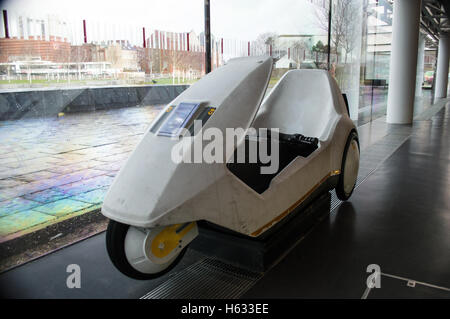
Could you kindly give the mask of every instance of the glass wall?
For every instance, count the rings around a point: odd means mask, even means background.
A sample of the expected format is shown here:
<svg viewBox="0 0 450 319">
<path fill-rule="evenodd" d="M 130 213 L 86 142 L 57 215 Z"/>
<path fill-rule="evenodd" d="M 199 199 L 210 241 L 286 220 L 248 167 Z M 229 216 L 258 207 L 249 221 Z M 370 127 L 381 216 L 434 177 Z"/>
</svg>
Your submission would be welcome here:
<svg viewBox="0 0 450 319">
<path fill-rule="evenodd" d="M 359 85 L 361 74 L 361 60 L 362 56 L 361 52 L 363 36 L 362 37 L 363 25 L 363 13 L 367 11 L 363 2 L 358 0 L 333 0 L 331 7 L 331 28 L 330 32 L 331 38 L 331 59 L 330 72 L 335 78 L 342 92 L 346 94 L 349 102 L 350 115 L 353 120 L 357 120 L 359 111 Z"/>
<path fill-rule="evenodd" d="M 235 57 L 262 55 L 270 55 L 275 60 L 272 75 L 269 85 L 269 91 L 288 70 L 303 68 L 310 69 L 327 68 L 328 43 L 327 0 L 311 0 L 295 1 L 291 0 L 269 1 L 259 1 L 255 0 L 243 1 L 231 0 L 229 1 L 211 1 L 211 28 L 213 39 L 219 42 L 219 55 L 223 62 Z"/>
<path fill-rule="evenodd" d="M 366 0 L 364 3 L 365 11 L 363 23 L 363 44 L 361 48 L 361 68 L 360 97 L 358 115 L 358 121 L 360 124 L 365 123 L 386 114 L 387 102 L 387 94 L 389 82 L 389 69 L 392 33 L 392 3 L 388 1 L 382 1 Z"/>
<path fill-rule="evenodd" d="M 12 254 L 0 258 L 0 271 L 53 249 L 104 230 L 107 224 L 99 212 L 104 197 L 115 176 L 162 107 L 205 74 L 204 43 L 203 0 L 181 1 L 129 1 L 125 4 L 103 0 L 93 1 L 14 0 L 1 2 L 0 10 L 6 10 L 7 25 L 2 16 L 0 30 L 0 250 Z M 39 240 L 21 240 L 30 236 Z M 217 40 L 214 53 L 217 58 Z"/>
<path fill-rule="evenodd" d="M 128 0 L 124 7 L 105 0 L 67 2 L 48 0 L 11 0 L 2 3 L 1 9 L 6 10 L 7 22 L 2 17 L 0 31 L 0 243 L 60 222 L 71 217 L 98 210 L 112 180 L 151 122 L 169 101 L 205 74 L 204 0 L 183 1 L 179 0 L 151 1 Z M 343 93 L 347 95 L 352 119 L 360 126 L 386 114 L 392 32 L 392 0 L 211 0 L 211 62 L 213 71 L 234 57 L 269 55 L 275 59 L 269 92 L 287 71 L 297 69 L 327 69 L 335 78 Z M 424 59 L 418 78 L 419 87 L 423 87 L 419 101 L 429 97 L 433 86 L 436 50 L 426 44 Z"/>
<path fill-rule="evenodd" d="M 361 125 L 386 115 L 389 80 L 392 30 L 393 0 L 332 0 L 331 55 L 330 71 L 335 77 L 343 93 L 347 94 L 350 108 L 351 118 Z M 417 69 L 417 79 L 415 109 L 416 115 L 432 104 L 432 93 L 436 54 L 435 44 L 430 37 L 425 46 L 425 35 L 421 33 L 419 41 L 419 49 Z"/>
<path fill-rule="evenodd" d="M 331 8 L 332 14 L 331 40 L 332 44 L 331 53 L 331 66 L 330 71 L 335 77 L 343 93 L 347 94 L 350 108 L 351 118 L 361 125 L 385 114 L 387 105 L 387 93 L 389 81 L 389 67 L 392 32 L 392 1 L 364 0 L 333 0 Z"/>
<path fill-rule="evenodd" d="M 85 0 L 62 5 L 48 0 L 39 5 L 37 1 L 11 0 L 2 3 L 2 9 L 6 10 L 9 38 L 5 39 L 5 32 L 3 16 L 1 21 L 0 62 L 0 88 L 7 89 L 33 87 L 53 87 L 137 84 L 160 84 L 191 83 L 204 74 L 203 4 L 201 0 L 190 1 L 189 5 L 179 6 L 177 0 L 148 2 L 135 1 L 123 8 L 112 6 L 106 1 L 90 2 Z M 197 13 L 190 18 L 190 13 Z M 96 12 L 104 12 L 99 16 Z"/>
</svg>

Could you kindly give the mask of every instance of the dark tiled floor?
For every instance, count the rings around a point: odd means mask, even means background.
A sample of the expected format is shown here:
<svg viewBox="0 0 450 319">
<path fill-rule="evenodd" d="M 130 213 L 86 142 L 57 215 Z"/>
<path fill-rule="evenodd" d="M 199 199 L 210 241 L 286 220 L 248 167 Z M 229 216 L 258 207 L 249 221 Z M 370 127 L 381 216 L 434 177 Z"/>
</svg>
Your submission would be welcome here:
<svg viewBox="0 0 450 319">
<path fill-rule="evenodd" d="M 448 105 L 430 121 L 415 122 L 413 128 L 411 137 L 370 175 L 357 189 L 349 202 L 342 204 L 280 263 L 261 279 L 244 297 L 257 298 L 265 297 L 342 298 L 360 298 L 366 289 L 367 265 L 378 264 L 383 272 L 396 275 L 444 287 L 450 288 L 450 105 Z M 401 297 L 401 291 L 387 288 L 382 293 L 374 292 L 371 297 Z M 428 292 L 436 297 L 444 295 L 450 299 L 450 292 L 438 290 Z M 403 297 L 414 297 L 409 292 Z M 382 276 L 381 287 L 386 279 Z"/>
<path fill-rule="evenodd" d="M 189 250 L 171 273 L 165 275 L 155 280 L 147 281 L 134 280 L 123 275 L 117 271 L 110 261 L 106 251 L 105 240 L 105 233 L 100 234 L 34 261 L 0 275 L 0 297 L 15 298 L 139 298 L 168 279 L 175 272 L 187 267 L 201 258 L 198 253 Z M 68 289 L 66 283 L 69 274 L 65 271 L 70 264 L 76 264 L 80 266 L 81 272 L 81 289 Z"/>
<path fill-rule="evenodd" d="M 402 298 L 413 299 L 417 298 L 424 299 L 450 298 L 450 290 L 439 286 L 436 287 L 432 285 L 431 286 L 420 283 L 414 282 L 385 275 L 381 275 L 381 279 L 382 285 L 377 289 L 372 289 L 368 292 L 367 299 L 392 298 Z"/>
</svg>

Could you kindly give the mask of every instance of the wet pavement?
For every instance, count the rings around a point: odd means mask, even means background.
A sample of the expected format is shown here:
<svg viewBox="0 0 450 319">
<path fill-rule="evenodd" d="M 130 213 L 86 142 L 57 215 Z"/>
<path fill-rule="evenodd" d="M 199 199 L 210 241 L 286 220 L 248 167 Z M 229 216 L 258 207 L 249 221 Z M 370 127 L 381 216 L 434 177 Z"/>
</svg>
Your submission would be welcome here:
<svg viewBox="0 0 450 319">
<path fill-rule="evenodd" d="M 39 229 L 64 219 L 91 211 L 99 208 L 106 192 L 114 177 L 162 106 L 145 106 L 95 112 L 70 114 L 55 118 L 42 118 L 0 122 L 0 243 Z"/>
</svg>

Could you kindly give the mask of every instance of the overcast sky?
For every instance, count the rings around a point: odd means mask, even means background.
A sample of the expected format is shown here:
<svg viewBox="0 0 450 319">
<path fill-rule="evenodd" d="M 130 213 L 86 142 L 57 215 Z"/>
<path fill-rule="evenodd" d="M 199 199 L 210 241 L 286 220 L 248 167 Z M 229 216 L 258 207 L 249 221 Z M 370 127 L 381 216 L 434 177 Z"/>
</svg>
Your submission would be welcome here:
<svg viewBox="0 0 450 319">
<path fill-rule="evenodd" d="M 204 13 L 203 0 L 58 0 L 0 0 L 2 9 L 7 9 L 17 13 L 31 16 L 38 15 L 55 14 L 69 21 L 78 21 L 86 18 L 88 25 L 91 21 L 102 24 L 104 22 L 131 25 L 129 26 L 141 25 L 151 29 L 158 29 L 167 31 L 182 32 L 193 30 L 198 33 L 203 31 L 203 19 Z M 213 34 L 218 37 L 233 38 L 248 40 L 254 39 L 260 34 L 266 32 L 275 32 L 279 34 L 313 34 L 324 33 L 317 26 L 315 22 L 315 7 L 306 0 L 211 0 L 211 29 Z"/>
</svg>

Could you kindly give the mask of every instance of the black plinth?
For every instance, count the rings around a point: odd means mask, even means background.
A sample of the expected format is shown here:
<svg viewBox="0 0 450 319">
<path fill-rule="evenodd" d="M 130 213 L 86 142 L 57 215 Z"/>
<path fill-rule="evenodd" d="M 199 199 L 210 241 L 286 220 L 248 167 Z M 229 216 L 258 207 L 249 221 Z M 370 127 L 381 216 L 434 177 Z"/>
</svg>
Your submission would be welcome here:
<svg viewBox="0 0 450 319">
<path fill-rule="evenodd" d="M 331 197 L 330 193 L 326 192 L 318 197 L 306 206 L 300 207 L 293 212 L 277 225 L 276 229 L 269 234 L 265 234 L 257 238 L 249 237 L 221 229 L 205 223 L 199 223 L 199 235 L 190 245 L 191 249 L 198 251 L 208 256 L 213 257 L 230 264 L 256 272 L 262 272 L 266 271 L 284 257 L 289 250 L 294 245 L 315 225 L 325 216 L 329 213 Z"/>
</svg>

